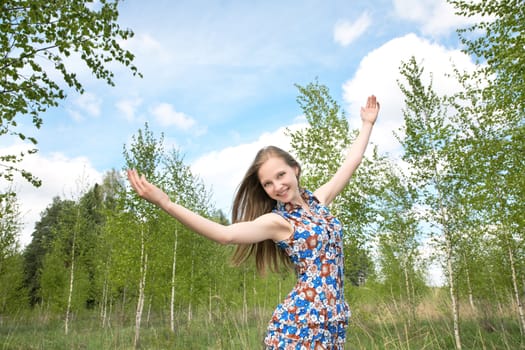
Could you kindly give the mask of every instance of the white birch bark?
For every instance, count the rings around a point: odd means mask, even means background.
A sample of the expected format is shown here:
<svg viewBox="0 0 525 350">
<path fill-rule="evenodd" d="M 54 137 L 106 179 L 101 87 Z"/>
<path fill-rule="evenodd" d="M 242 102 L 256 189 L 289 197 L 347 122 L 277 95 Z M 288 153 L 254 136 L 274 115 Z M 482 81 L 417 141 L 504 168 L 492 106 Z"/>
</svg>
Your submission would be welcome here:
<svg viewBox="0 0 525 350">
<path fill-rule="evenodd" d="M 170 330 L 175 333 L 175 318 L 174 314 L 175 294 L 175 289 L 176 267 L 177 256 L 178 234 L 178 228 L 176 228 L 175 233 L 175 238 L 173 252 L 172 272 L 171 281 L 171 286 L 170 309 Z"/>
<path fill-rule="evenodd" d="M 145 289 L 147 269 L 148 266 L 147 263 L 148 258 L 145 249 L 144 233 L 141 228 L 141 256 L 140 263 L 139 290 L 139 295 L 137 303 L 135 322 L 134 348 L 137 348 L 139 343 L 141 321 L 143 309 L 145 298 Z"/>
<path fill-rule="evenodd" d="M 76 216 L 76 220 L 75 227 L 73 231 L 73 237 L 71 251 L 71 256 L 70 273 L 69 280 L 68 297 L 66 309 L 65 322 L 65 334 L 68 335 L 69 331 L 69 325 L 71 310 L 72 296 L 74 288 L 75 259 L 76 237 L 79 230 L 80 220 L 80 208 L 77 208 Z"/>
<path fill-rule="evenodd" d="M 71 310 L 71 306 L 72 298 L 74 283 L 75 258 L 75 247 L 76 233 L 74 233 L 71 254 L 70 278 L 69 284 L 68 295 L 68 296 L 65 319 L 65 334 L 68 335 L 69 329 L 69 322 Z"/>
<path fill-rule="evenodd" d="M 453 257 L 453 250 L 449 235 L 445 228 L 446 253 L 447 267 L 447 271 L 449 282 L 449 290 L 451 301 L 451 305 L 453 317 L 454 336 L 456 348 L 457 350 L 461 350 L 462 348 L 460 333 L 459 320 L 459 304 L 456 296 L 455 281 L 454 277 L 452 261 Z"/>
<path fill-rule="evenodd" d="M 476 307 L 474 301 L 473 292 L 470 277 L 470 270 L 468 266 L 466 268 L 466 278 L 468 291 L 469 301 L 470 306 L 473 311 L 476 311 Z"/>
<path fill-rule="evenodd" d="M 189 324 L 192 320 L 192 301 L 193 297 L 194 277 L 194 268 L 195 262 L 194 253 L 195 245 L 192 241 L 192 253 L 190 277 L 190 289 L 189 293 L 190 297 L 188 307 L 188 313 L 187 318 Z"/>
<path fill-rule="evenodd" d="M 102 297 L 101 304 L 100 316 L 101 320 L 101 324 L 102 328 L 106 328 L 107 312 L 107 288 L 108 282 L 106 276 L 103 283 Z"/>
<path fill-rule="evenodd" d="M 522 335 L 525 334 L 525 316 L 522 302 L 521 301 L 518 284 L 516 270 L 515 268 L 514 253 L 509 243 L 508 245 L 509 260 L 512 276 L 513 288 L 515 296 L 518 313 L 520 322 L 521 330 Z"/>
<path fill-rule="evenodd" d="M 413 301 L 412 296 L 410 285 L 410 279 L 408 271 L 408 263 L 407 261 L 408 259 L 405 251 L 405 256 L 403 260 L 403 268 L 405 284 L 405 287 L 407 295 L 407 300 L 410 310 L 410 316 L 412 316 L 408 318 L 409 326 L 411 325 L 412 321 L 415 317 L 415 306 Z"/>
</svg>

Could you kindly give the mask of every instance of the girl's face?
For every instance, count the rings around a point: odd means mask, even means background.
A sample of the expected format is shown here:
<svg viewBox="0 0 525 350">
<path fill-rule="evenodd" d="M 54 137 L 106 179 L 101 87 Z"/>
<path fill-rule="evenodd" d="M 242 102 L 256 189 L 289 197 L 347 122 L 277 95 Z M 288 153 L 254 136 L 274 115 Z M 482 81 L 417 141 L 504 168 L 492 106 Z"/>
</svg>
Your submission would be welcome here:
<svg viewBox="0 0 525 350">
<path fill-rule="evenodd" d="M 298 168 L 289 166 L 281 157 L 277 157 L 273 156 L 264 162 L 259 169 L 258 173 L 258 177 L 261 184 L 268 196 L 273 199 L 285 203 L 292 202 L 300 196 L 299 193 L 297 176 L 299 170 Z"/>
</svg>

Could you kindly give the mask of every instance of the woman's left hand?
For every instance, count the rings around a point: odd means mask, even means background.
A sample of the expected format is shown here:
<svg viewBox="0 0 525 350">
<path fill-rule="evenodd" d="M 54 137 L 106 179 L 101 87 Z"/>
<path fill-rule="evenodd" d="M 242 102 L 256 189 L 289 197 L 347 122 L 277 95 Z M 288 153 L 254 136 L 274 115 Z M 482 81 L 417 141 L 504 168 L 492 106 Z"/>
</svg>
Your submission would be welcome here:
<svg viewBox="0 0 525 350">
<path fill-rule="evenodd" d="M 372 124 L 372 126 L 375 122 L 377 118 L 379 112 L 380 106 L 379 102 L 376 100 L 376 96 L 372 95 L 370 96 L 369 96 L 367 100 L 366 107 L 361 107 L 360 115 L 363 122 L 367 122 Z"/>
</svg>

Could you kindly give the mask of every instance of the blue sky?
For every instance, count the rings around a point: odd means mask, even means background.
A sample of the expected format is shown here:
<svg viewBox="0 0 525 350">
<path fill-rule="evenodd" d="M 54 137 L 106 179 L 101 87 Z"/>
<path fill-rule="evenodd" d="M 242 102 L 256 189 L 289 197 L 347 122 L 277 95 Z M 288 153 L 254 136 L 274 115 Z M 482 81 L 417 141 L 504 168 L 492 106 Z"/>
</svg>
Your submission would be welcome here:
<svg viewBox="0 0 525 350">
<path fill-rule="evenodd" d="M 40 152 L 23 162 L 25 166 L 44 181 L 43 187 L 36 189 L 22 182 L 17 183 L 25 226 L 20 240 L 23 246 L 29 242 L 34 223 L 53 197 L 74 198 L 111 168 L 121 169 L 124 164 L 122 149 L 146 121 L 155 135 L 165 134 L 166 147 L 178 147 L 185 156 L 186 161 L 214 194 L 213 198 L 217 205 L 229 214 L 231 199 L 236 186 L 256 151 L 269 143 L 288 148 L 288 141 L 283 134 L 284 127 L 299 128 L 304 121 L 296 101 L 297 91 L 295 84 L 306 85 L 316 79 L 330 89 L 331 94 L 345 110 L 352 126 L 359 126 L 358 110 L 368 95 L 375 94 L 383 107 L 371 140 L 383 151 L 395 156 L 399 149 L 392 132 L 401 127 L 403 99 L 396 82 L 400 63 L 414 54 L 434 76 L 435 89 L 441 92 L 450 92 L 458 86 L 444 76 L 454 64 L 463 69 L 473 66 L 471 60 L 461 53 L 455 29 L 466 24 L 465 19 L 454 16 L 452 8 L 443 0 L 341 1 L 337 0 L 247 1 L 129 1 L 121 2 L 119 24 L 135 31 L 135 38 L 122 44 L 136 55 L 135 63 L 144 76 L 143 80 L 133 76 L 125 67 L 113 66 L 117 87 L 110 87 L 92 77 L 77 60 L 72 59 L 69 64 L 77 70 L 87 93 L 82 95 L 71 92 L 62 104 L 43 115 L 45 122 L 36 135 Z M 25 147 L 17 141 L 0 139 L 0 152 L 5 153 Z"/>
</svg>

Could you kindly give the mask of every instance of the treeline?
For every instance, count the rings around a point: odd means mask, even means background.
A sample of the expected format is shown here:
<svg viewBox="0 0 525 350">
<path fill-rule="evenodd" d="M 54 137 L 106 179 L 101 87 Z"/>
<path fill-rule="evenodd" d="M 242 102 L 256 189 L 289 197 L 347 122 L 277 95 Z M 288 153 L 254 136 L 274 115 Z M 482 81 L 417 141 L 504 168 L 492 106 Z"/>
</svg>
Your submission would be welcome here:
<svg viewBox="0 0 525 350">
<path fill-rule="evenodd" d="M 218 308 L 257 306 L 264 307 L 275 305 L 286 291 L 276 288 L 286 276 L 269 276 L 265 281 L 255 277 L 255 270 L 250 266 L 235 269 L 228 264 L 232 248 L 215 244 L 189 231 L 179 223 L 130 192 L 120 172 L 112 171 L 104 175 L 102 183 L 89 188 L 81 189 L 77 198 L 69 199 L 55 198 L 42 214 L 34 229 L 31 241 L 23 252 L 3 250 L 1 263 L 0 314 L 7 315 L 28 307 L 37 308 L 49 314 L 64 314 L 67 333 L 68 322 L 73 314 L 92 309 L 99 311 L 101 326 L 106 327 L 113 316 L 135 319 L 139 328 L 143 314 L 163 314 L 172 329 L 174 312 L 184 311 L 190 321 L 194 309 L 203 308 L 211 312 Z M 203 215 L 223 223 L 228 222 L 223 213 L 214 209 L 210 201 L 210 194 L 200 180 L 192 174 L 179 152 L 172 150 L 167 152 L 162 148 L 163 136 L 156 140 L 146 124 L 133 139 L 130 148 L 125 150 L 126 168 L 136 168 L 168 191 L 174 200 Z M 3 237 L 12 239 L 7 244 L 12 247 L 17 233 L 15 224 L 11 229 L 6 226 Z M 14 210 L 12 217 L 2 217 L 2 223 L 8 225 L 16 217 Z"/>
<path fill-rule="evenodd" d="M 450 104 L 450 97 L 440 97 L 420 81 L 424 70 L 413 59 L 403 65 L 401 71 L 407 82 L 400 85 L 406 97 L 405 126 L 400 141 L 404 148 L 403 159 L 411 167 L 404 171 L 399 162 L 374 150 L 363 162 L 355 177 L 333 206 L 333 210 L 345 225 L 346 278 L 348 299 L 353 300 L 357 288 L 371 288 L 383 301 L 394 300 L 405 302 L 414 318 L 419 301 L 431 291 L 426 284 L 426 273 L 430 260 L 423 257 L 422 250 L 431 247 L 436 258 L 443 263 L 454 325 L 459 325 L 459 302 L 467 300 L 472 309 L 514 305 L 517 315 L 522 316 L 521 296 L 525 290 L 525 270 L 523 244 L 523 220 L 519 219 L 524 201 L 511 201 L 524 193 L 505 188 L 518 185 L 512 181 L 523 181 L 517 173 L 521 168 L 511 161 L 522 162 L 519 151 L 507 148 L 512 130 L 506 130 L 506 137 L 479 138 L 471 128 L 491 126 L 463 121 L 465 104 Z M 236 269 L 228 263 L 233 247 L 218 245 L 195 234 L 160 210 L 139 198 L 130 190 L 120 172 L 115 170 L 106 174 L 102 183 L 83 189 L 80 181 L 78 198 L 68 199 L 55 198 L 36 223 L 31 242 L 22 252 L 16 249 L 17 219 L 16 200 L 9 201 L 2 217 L 4 248 L 1 263 L 1 314 L 8 315 L 29 307 L 51 315 L 63 315 L 66 334 L 73 316 L 88 310 L 96 310 L 101 327 L 110 327 L 112 317 L 118 317 L 135 323 L 135 343 L 139 340 L 141 321 L 158 316 L 175 332 L 175 317 L 183 313 L 190 323 L 195 310 L 207 313 L 210 319 L 221 309 L 238 309 L 247 321 L 249 308 L 272 309 L 286 294 L 294 282 L 293 272 L 271 273 L 262 278 L 256 274 L 253 263 Z M 349 129 L 347 118 L 324 85 L 314 82 L 304 87 L 299 85 L 298 102 L 309 124 L 307 128 L 289 133 L 292 149 L 303 166 L 302 182 L 305 187 L 316 188 L 338 167 L 345 149 L 357 132 Z M 157 140 L 146 123 L 123 151 L 124 169 L 135 168 L 168 192 L 173 200 L 211 219 L 227 224 L 228 220 L 222 212 L 214 209 L 210 193 L 200 179 L 193 174 L 178 150 L 164 150 L 163 134 Z M 491 158 L 496 155 L 507 160 L 499 164 Z M 454 115 L 444 110 L 457 106 Z M 490 149 L 476 149 L 489 142 Z M 501 205 L 503 199 L 514 205 Z"/>
</svg>

